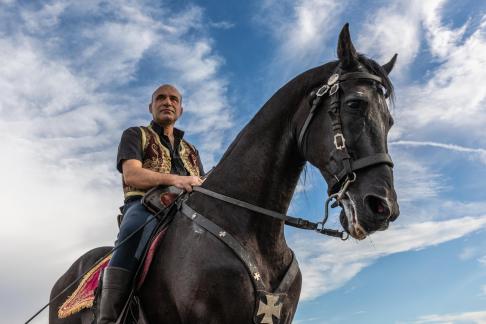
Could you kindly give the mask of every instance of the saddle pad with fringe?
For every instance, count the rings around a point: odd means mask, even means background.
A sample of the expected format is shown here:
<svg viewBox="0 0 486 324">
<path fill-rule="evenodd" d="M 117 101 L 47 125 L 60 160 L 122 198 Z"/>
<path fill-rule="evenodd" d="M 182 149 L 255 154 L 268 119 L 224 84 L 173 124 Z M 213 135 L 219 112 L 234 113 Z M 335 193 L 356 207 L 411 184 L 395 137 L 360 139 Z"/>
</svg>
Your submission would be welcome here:
<svg viewBox="0 0 486 324">
<path fill-rule="evenodd" d="M 58 318 L 65 318 L 69 316 L 78 312 L 83 309 L 92 307 L 95 296 L 94 297 L 94 292 L 98 285 L 99 281 L 99 277 L 102 270 L 106 268 L 111 258 L 111 254 L 104 259 L 95 265 L 82 279 L 74 292 L 67 299 L 61 306 L 58 311 Z"/>
<path fill-rule="evenodd" d="M 107 267 L 112 255 L 110 255 L 96 264 L 81 280 L 76 289 L 61 306 L 58 311 L 58 318 L 65 318 L 82 310 L 83 309 L 87 309 L 92 308 L 95 297 L 95 290 L 99 284 L 100 273 Z M 152 241 L 146 255 L 143 266 L 137 281 L 137 288 L 141 287 L 146 277 L 155 253 L 157 247 L 165 233 L 165 229 L 158 233 Z"/>
</svg>

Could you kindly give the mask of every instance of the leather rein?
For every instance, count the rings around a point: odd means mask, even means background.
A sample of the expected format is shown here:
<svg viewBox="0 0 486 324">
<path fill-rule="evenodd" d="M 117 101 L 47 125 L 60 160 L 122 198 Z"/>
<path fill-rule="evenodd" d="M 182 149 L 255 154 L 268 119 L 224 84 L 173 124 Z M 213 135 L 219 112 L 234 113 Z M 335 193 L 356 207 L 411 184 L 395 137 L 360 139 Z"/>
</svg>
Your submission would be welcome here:
<svg viewBox="0 0 486 324">
<path fill-rule="evenodd" d="M 329 184 L 330 192 L 339 184 L 342 184 L 337 192 L 330 194 L 325 203 L 325 214 L 323 220 L 319 222 L 313 222 L 306 219 L 290 216 L 257 206 L 241 200 L 237 199 L 200 187 L 193 187 L 193 190 L 207 196 L 283 221 L 288 225 L 301 229 L 314 230 L 322 234 L 340 238 L 343 240 L 349 239 L 349 232 L 326 228 L 324 227 L 329 215 L 329 206 L 332 201 L 335 200 L 331 207 L 333 208 L 337 206 L 349 187 L 357 178 L 356 172 L 365 168 L 382 164 L 386 164 L 393 168 L 393 163 L 391 158 L 388 153 L 377 153 L 357 159 L 352 159 L 347 149 L 346 142 L 342 129 L 341 112 L 340 83 L 351 80 L 365 79 L 377 82 L 383 85 L 382 79 L 375 75 L 365 72 L 352 72 L 340 74 L 339 68 L 337 72 L 332 74 L 326 83 L 309 95 L 313 99 L 310 111 L 299 133 L 298 140 L 298 149 L 303 152 L 303 142 L 309 126 L 319 108 L 323 97 L 327 94 L 331 99 L 328 111 L 331 119 L 335 149 L 334 152 L 336 161 L 341 161 L 343 168 L 335 172 Z"/>
</svg>

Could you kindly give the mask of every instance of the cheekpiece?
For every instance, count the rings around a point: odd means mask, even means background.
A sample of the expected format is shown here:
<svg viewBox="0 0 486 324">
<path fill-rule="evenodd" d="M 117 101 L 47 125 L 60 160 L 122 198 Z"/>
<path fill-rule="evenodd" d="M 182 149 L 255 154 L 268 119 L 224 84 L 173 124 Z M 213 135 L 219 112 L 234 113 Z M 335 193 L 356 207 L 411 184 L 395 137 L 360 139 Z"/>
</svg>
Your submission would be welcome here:
<svg viewBox="0 0 486 324">
<path fill-rule="evenodd" d="M 330 87 L 331 86 L 336 83 L 339 79 L 339 74 L 335 73 L 336 74 L 331 75 L 328 80 L 327 83 Z"/>
</svg>

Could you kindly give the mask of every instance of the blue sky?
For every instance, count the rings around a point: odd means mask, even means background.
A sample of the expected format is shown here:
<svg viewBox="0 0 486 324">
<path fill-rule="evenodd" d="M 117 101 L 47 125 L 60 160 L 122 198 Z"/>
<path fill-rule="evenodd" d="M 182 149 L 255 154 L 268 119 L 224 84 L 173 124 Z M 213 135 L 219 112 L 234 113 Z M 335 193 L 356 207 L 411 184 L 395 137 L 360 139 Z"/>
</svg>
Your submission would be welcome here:
<svg viewBox="0 0 486 324">
<path fill-rule="evenodd" d="M 286 238 L 296 253 L 304 275 L 303 290 L 294 323 L 486 323 L 486 88 L 486 2 L 477 1 L 337 1 L 325 0 L 271 1 L 116 1 L 18 1 L 0 0 L 0 146 L 4 152 L 0 164 L 2 207 L 0 234 L 0 311 L 6 324 L 21 322 L 47 301 L 51 285 L 80 254 L 93 247 L 112 244 L 116 234 L 115 216 L 122 199 L 120 177 L 115 168 L 116 150 L 121 133 L 128 126 L 148 124 L 150 116 L 146 108 L 152 91 L 159 83 L 174 83 L 183 91 L 185 111 L 180 125 L 200 150 L 206 169 L 214 165 L 238 132 L 278 88 L 299 72 L 335 59 L 337 35 L 347 21 L 357 49 L 384 64 L 397 52 L 398 62 L 391 76 L 398 94 L 392 113 L 396 122 L 389 139 L 402 215 L 388 230 L 358 242 L 351 239 L 347 242 L 289 229 Z M 327 187 L 318 172 L 309 166 L 307 180 L 300 183 L 289 213 L 319 219 Z M 36 323 L 47 323 L 45 312 Z M 337 226 L 335 216 L 330 223 Z"/>
</svg>

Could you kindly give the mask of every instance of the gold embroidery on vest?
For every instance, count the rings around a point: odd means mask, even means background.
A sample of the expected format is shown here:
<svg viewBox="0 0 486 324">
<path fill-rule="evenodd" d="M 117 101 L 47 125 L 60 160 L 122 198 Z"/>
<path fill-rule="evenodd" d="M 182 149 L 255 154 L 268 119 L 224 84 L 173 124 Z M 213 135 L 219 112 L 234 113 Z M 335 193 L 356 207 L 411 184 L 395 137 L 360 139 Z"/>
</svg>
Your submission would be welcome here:
<svg viewBox="0 0 486 324">
<path fill-rule="evenodd" d="M 153 130 L 151 126 L 146 127 L 150 133 L 151 139 L 154 139 L 155 143 L 152 143 L 151 148 L 153 153 L 155 153 L 151 160 L 144 161 L 144 167 L 160 173 L 169 174 L 171 170 L 171 159 L 170 152 L 160 141 L 158 134 Z M 149 166 L 145 167 L 145 163 L 150 163 Z M 159 152 L 161 152 L 163 156 L 159 156 Z M 150 140 L 147 141 L 150 142 Z"/>
<path fill-rule="evenodd" d="M 179 148 L 179 153 L 185 168 L 189 173 L 190 175 L 195 176 L 200 176 L 197 158 L 196 153 L 192 146 L 183 140 L 181 140 Z"/>
</svg>

